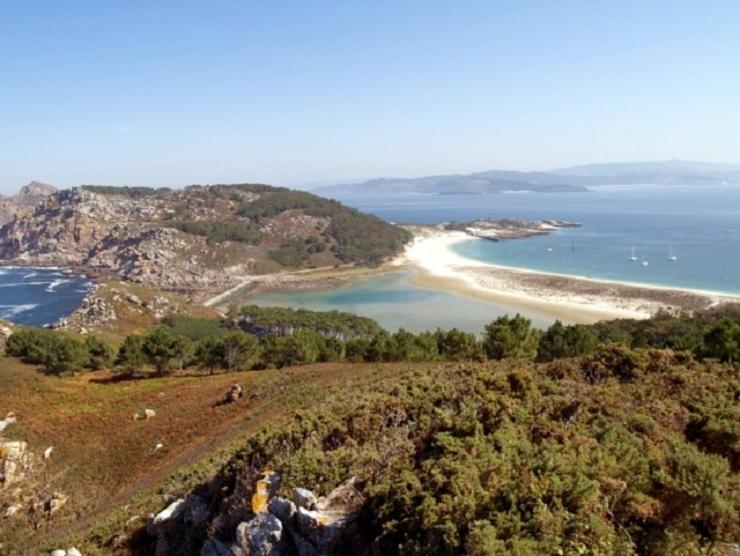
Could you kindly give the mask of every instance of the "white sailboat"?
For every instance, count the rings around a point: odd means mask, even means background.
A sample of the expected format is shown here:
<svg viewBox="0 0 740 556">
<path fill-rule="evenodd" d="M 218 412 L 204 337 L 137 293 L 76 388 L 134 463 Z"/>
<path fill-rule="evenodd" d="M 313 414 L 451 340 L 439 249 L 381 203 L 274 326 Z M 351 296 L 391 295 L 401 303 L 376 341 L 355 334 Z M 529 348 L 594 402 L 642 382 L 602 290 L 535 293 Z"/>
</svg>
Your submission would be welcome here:
<svg viewBox="0 0 740 556">
<path fill-rule="evenodd" d="M 674 254 L 673 249 L 671 246 L 670 251 L 668 257 L 668 261 L 674 262 L 678 261 L 678 257 Z"/>
<path fill-rule="evenodd" d="M 641 264 L 643 267 L 647 267 L 649 264 L 649 262 L 643 257 Z"/>
<path fill-rule="evenodd" d="M 632 262 L 636 262 L 638 259 L 636 255 L 635 254 L 635 249 L 633 245 L 631 253 L 631 257 L 628 259 Z"/>
</svg>

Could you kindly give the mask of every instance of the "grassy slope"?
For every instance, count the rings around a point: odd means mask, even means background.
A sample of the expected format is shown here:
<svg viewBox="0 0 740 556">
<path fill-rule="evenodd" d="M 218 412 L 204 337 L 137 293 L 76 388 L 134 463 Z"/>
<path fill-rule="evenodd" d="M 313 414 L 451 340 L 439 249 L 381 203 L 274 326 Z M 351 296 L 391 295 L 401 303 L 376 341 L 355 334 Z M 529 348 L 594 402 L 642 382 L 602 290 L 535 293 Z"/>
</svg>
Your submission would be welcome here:
<svg viewBox="0 0 740 556">
<path fill-rule="evenodd" d="M 24 520 L 0 522 L 0 541 L 20 554 L 75 544 L 86 554 L 111 554 L 118 535 L 136 533 L 149 513 L 163 508 L 162 494 L 184 495 L 219 472 L 243 473 L 254 457 L 282 473 L 287 485 L 310 485 L 323 492 L 351 473 L 365 479 L 372 506 L 388 521 L 385 540 L 391 547 L 405 539 L 413 548 L 431 540 L 442 554 L 462 540 L 467 525 L 486 514 L 496 519 L 516 518 L 489 506 L 493 501 L 514 498 L 522 501 L 520 520 L 528 519 L 529 505 L 543 496 L 554 514 L 541 524 L 546 542 L 554 542 L 551 527 L 565 527 L 574 549 L 599 543 L 607 554 L 626 538 L 609 529 L 613 511 L 636 539 L 652 527 L 658 536 L 664 520 L 683 528 L 683 508 L 709 513 L 707 501 L 727 497 L 732 501 L 718 521 L 730 536 L 737 530 L 727 512 L 737 512 L 737 472 L 729 474 L 729 490 L 721 492 L 707 482 L 707 493 L 689 494 L 706 467 L 725 469 L 716 451 L 738 450 L 730 441 L 705 437 L 714 447 L 700 455 L 702 433 L 692 442 L 685 436 L 688 423 L 714 422 L 717 431 L 724 430 L 719 419 L 732 419 L 731 398 L 737 390 L 737 372 L 733 367 L 698 364 L 664 351 L 633 355 L 608 352 L 594 362 L 563 361 L 541 366 L 514 363 L 468 364 L 322 364 L 282 370 L 199 376 L 184 376 L 115 382 L 106 371 L 65 379 L 45 377 L 11 359 L 0 359 L 0 412 L 16 410 L 20 423 L 9 433 L 27 439 L 37 454 L 50 444 L 56 449 L 41 478 L 51 487 L 71 497 L 53 522 L 33 531 Z M 244 386 L 247 397 L 235 405 L 214 407 L 225 389 L 236 381 Z M 611 488 L 629 488 L 620 504 L 602 513 Z M 156 409 L 158 415 L 150 421 L 132 421 L 133 412 L 145 407 Z M 388 428 L 388 416 L 411 415 L 412 429 L 406 429 L 406 418 Z M 682 463 L 673 457 L 674 446 L 694 458 Z M 661 473 L 675 474 L 685 485 L 658 478 Z M 572 501 L 570 479 L 583 487 Z M 152 456 L 151 449 L 159 441 L 166 447 Z M 423 498 L 426 510 L 421 514 L 415 510 Z M 408 499 L 396 494 L 409 487 Z M 677 460 L 685 469 L 670 470 Z M 284 436 L 294 448 L 285 451 Z"/>
<path fill-rule="evenodd" d="M 132 333 L 143 333 L 158 324 L 151 306 L 135 305 L 128 301 L 127 296 L 133 295 L 139 298 L 143 304 L 149 303 L 158 298 L 167 300 L 168 306 L 158 306 L 167 308 L 162 312 L 166 315 L 173 314 L 195 318 L 214 318 L 221 314 L 217 311 L 194 302 L 190 302 L 179 296 L 150 287 L 117 281 L 110 281 L 102 284 L 100 288 L 94 292 L 94 296 L 104 299 L 113 309 L 117 316 L 116 320 L 96 326 L 86 326 L 89 332 L 95 334 L 108 341 L 119 343 L 128 335 Z"/>
<path fill-rule="evenodd" d="M 0 360 L 0 413 L 11 410 L 18 414 L 18 424 L 5 431 L 12 437 L 27 439 L 33 452 L 40 454 L 49 445 L 55 446 L 52 458 L 41 472 L 44 484 L 69 496 L 70 500 L 50 524 L 43 524 L 35 532 L 23 518 L 3 522 L 0 528 L 0 542 L 20 553 L 76 543 L 86 554 L 107 553 L 108 549 L 103 547 L 113 534 L 125 530 L 125 521 L 134 516 L 143 516 L 162 507 L 159 492 L 174 492 L 166 488 L 167 483 L 178 493 L 183 493 L 216 471 L 233 453 L 232 444 L 240 445 L 268 422 L 278 422 L 292 415 L 294 410 L 314 406 L 327 396 L 331 385 L 343 384 L 343 388 L 362 387 L 398 375 L 407 365 L 314 365 L 286 370 L 221 374 L 212 376 L 184 376 L 116 382 L 108 372 L 89 373 L 68 379 L 46 377 L 12 359 L 4 358 Z M 237 404 L 213 407 L 226 389 L 236 381 L 244 386 L 245 398 Z M 153 408 L 158 416 L 147 421 L 132 421 L 133 414 L 143 408 Z M 157 442 L 163 442 L 164 449 L 152 455 L 151 451 Z M 141 526 L 141 520 L 131 526 Z"/>
</svg>

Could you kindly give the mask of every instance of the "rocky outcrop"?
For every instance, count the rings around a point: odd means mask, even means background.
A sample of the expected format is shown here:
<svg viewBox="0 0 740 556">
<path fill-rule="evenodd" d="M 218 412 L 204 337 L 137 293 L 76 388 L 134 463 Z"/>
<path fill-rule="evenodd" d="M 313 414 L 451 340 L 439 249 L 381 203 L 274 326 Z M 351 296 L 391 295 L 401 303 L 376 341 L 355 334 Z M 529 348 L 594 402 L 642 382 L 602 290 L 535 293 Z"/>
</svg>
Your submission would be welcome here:
<svg viewBox="0 0 740 556">
<path fill-rule="evenodd" d="M 234 384 L 225 392 L 223 397 L 221 403 L 233 403 L 237 401 L 243 397 L 243 390 L 240 384 Z"/>
<path fill-rule="evenodd" d="M 230 287 L 235 281 L 200 261 L 198 253 L 209 250 L 205 238 L 181 232 L 165 225 L 171 210 L 164 201 L 152 198 L 145 202 L 116 195 L 104 195 L 77 188 L 57 192 L 44 200 L 29 214 L 15 218 L 0 230 L 0 257 L 18 264 L 54 265 L 78 268 L 84 267 L 88 273 L 114 276 L 132 282 L 154 285 L 160 288 L 185 292 L 193 290 L 211 291 Z"/>
<path fill-rule="evenodd" d="M 4 489 L 23 480 L 32 463 L 31 455 L 28 450 L 28 446 L 26 442 L 18 440 L 8 440 L 0 439 L 0 489 Z"/>
<path fill-rule="evenodd" d="M 0 258 L 15 264 L 74 267 L 98 276 L 112 277 L 189 295 L 200 300 L 228 290 L 244 282 L 245 277 L 275 273 L 284 269 L 328 267 L 340 264 L 376 264 L 397 254 L 410 237 L 407 231 L 332 201 L 307 193 L 255 184 L 192 186 L 180 191 L 133 187 L 84 186 L 54 193 L 23 213 L 18 213 L 0 229 Z"/>
<path fill-rule="evenodd" d="M 78 308 L 69 315 L 58 320 L 51 327 L 72 331 L 80 334 L 99 333 L 104 330 L 118 330 L 133 321 L 138 326 L 144 323 L 155 323 L 170 315 L 185 314 L 192 315 L 194 308 L 198 307 L 179 296 L 165 293 L 152 289 L 144 289 L 129 285 L 109 283 L 97 286 L 86 295 Z M 139 294 L 132 293 L 132 289 L 136 290 Z M 200 310 L 196 309 L 196 314 L 201 314 Z"/>
<path fill-rule="evenodd" d="M 357 487 L 355 477 L 344 482 L 325 497 L 318 497 L 309 490 L 302 488 L 293 488 L 289 499 L 270 493 L 278 490 L 279 480 L 275 474 L 267 473 L 257 482 L 252 499 L 253 518 L 240 522 L 235 531 L 236 544 L 244 553 L 253 556 L 279 556 L 293 554 L 301 556 L 315 556 L 327 554 L 343 534 L 347 525 L 355 519 L 364 501 L 364 497 Z M 213 548 L 222 543 L 217 539 L 209 539 L 204 545 L 200 555 L 213 553 Z"/>
<path fill-rule="evenodd" d="M 56 549 L 51 552 L 51 556 L 82 556 L 82 554 L 76 547 L 71 547 L 67 549 Z"/>
<path fill-rule="evenodd" d="M 580 227 L 581 224 L 558 220 L 549 220 L 525 221 L 514 219 L 488 219 L 484 218 L 466 222 L 454 222 L 444 225 L 444 229 L 464 231 L 471 236 L 494 241 L 525 238 L 540 235 L 547 235 L 560 228 L 567 228 Z"/>
<path fill-rule="evenodd" d="M 42 521 L 51 519 L 64 507 L 68 500 L 67 496 L 61 492 L 50 490 L 48 485 L 42 480 L 44 476 L 42 472 L 49 463 L 51 447 L 46 449 L 43 460 L 32 452 L 25 441 L 0 437 L 0 517 L 10 520 L 27 519 L 37 526 Z M 14 415 L 11 424 L 15 421 Z M 9 421 L 7 416 L 5 422 Z"/>
<path fill-rule="evenodd" d="M 15 217 L 20 216 L 28 212 L 58 190 L 53 186 L 41 182 L 33 181 L 23 187 L 16 195 L 9 197 L 0 196 L 0 226 L 12 221 Z"/>
<path fill-rule="evenodd" d="M 212 533 L 200 543 L 200 556 L 316 556 L 331 553 L 347 532 L 347 526 L 355 521 L 365 500 L 354 477 L 347 480 L 323 498 L 304 488 L 295 488 L 289 491 L 290 498 L 281 496 L 280 480 L 277 474 L 266 470 L 253 485 L 249 508 L 243 509 L 248 514 L 219 535 L 212 534 L 225 521 L 222 514 L 211 515 L 207 499 L 195 494 L 170 501 L 160 513 L 150 515 L 145 530 L 156 539 L 156 553 L 165 555 L 197 549 L 198 545 L 188 544 L 196 533 Z"/>
<path fill-rule="evenodd" d="M 355 519 L 364 501 L 364 497 L 356 487 L 356 478 L 351 478 L 332 491 L 328 496 L 319 498 L 307 489 L 297 488 L 292 489 L 292 500 L 275 496 L 270 499 L 265 512 L 258 513 L 255 517 L 238 525 L 236 536 L 238 544 L 246 554 L 257 555 L 278 555 L 297 554 L 301 556 L 316 556 L 327 554 L 331 548 L 340 538 L 347 525 Z"/>
<path fill-rule="evenodd" d="M 151 409 L 147 408 L 139 411 L 134 414 L 133 419 L 134 421 L 143 420 L 147 420 L 156 417 L 156 412 Z"/>
</svg>

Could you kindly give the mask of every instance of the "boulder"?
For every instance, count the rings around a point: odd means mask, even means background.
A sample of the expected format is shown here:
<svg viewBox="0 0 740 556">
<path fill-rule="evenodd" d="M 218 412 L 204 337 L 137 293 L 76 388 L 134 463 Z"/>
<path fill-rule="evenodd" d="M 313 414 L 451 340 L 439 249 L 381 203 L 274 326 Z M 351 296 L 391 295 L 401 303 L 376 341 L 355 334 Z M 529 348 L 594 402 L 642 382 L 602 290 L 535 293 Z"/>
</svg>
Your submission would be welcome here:
<svg viewBox="0 0 740 556">
<path fill-rule="evenodd" d="M 310 510 L 314 508 L 317 502 L 317 498 L 315 494 L 309 490 L 301 488 L 294 488 L 292 492 L 292 499 L 296 506 L 308 509 Z"/>
<path fill-rule="evenodd" d="M 4 419 L 0 420 L 0 432 L 4 431 L 9 425 L 16 423 L 17 420 L 14 412 L 8 412 Z"/>
<path fill-rule="evenodd" d="M 341 484 L 329 493 L 325 498 L 321 498 L 316 502 L 316 510 L 326 510 L 349 513 L 357 511 L 361 507 L 365 500 L 363 494 L 356 488 L 357 478 L 353 476 Z"/>
<path fill-rule="evenodd" d="M 207 502 L 201 497 L 197 495 L 191 494 L 186 497 L 185 502 L 186 507 L 184 517 L 185 523 L 197 528 L 203 525 L 208 519 L 210 515 Z"/>
<path fill-rule="evenodd" d="M 267 512 L 270 498 L 276 494 L 279 488 L 280 482 L 279 476 L 273 472 L 268 470 L 262 473 L 261 477 L 257 482 L 255 486 L 255 490 L 251 500 L 252 510 L 254 514 L 258 514 Z"/>
<path fill-rule="evenodd" d="M 147 523 L 147 532 L 154 536 L 160 536 L 183 514 L 186 509 L 186 504 L 184 499 L 177 499 L 156 515 L 151 515 Z"/>
<path fill-rule="evenodd" d="M 243 397 L 243 391 L 242 387 L 238 384 L 234 384 L 226 391 L 223 397 L 223 403 L 233 403 Z"/>
<path fill-rule="evenodd" d="M 61 507 L 65 505 L 68 499 L 67 496 L 62 493 L 57 492 L 53 492 L 42 504 L 42 509 L 49 515 L 56 513 Z"/>
<path fill-rule="evenodd" d="M 215 538 L 211 538 L 206 541 L 203 545 L 200 552 L 200 556 L 233 556 L 233 552 L 222 542 Z"/>
<path fill-rule="evenodd" d="M 10 504 L 6 509 L 4 515 L 5 518 L 9 518 L 15 516 L 22 508 L 23 507 L 19 504 Z"/>
<path fill-rule="evenodd" d="M 236 531 L 236 538 L 237 544 L 248 556 L 277 556 L 285 553 L 287 549 L 286 540 L 283 536 L 283 526 L 280 520 L 268 513 L 260 513 L 249 521 L 240 523 Z"/>
<path fill-rule="evenodd" d="M 134 414 L 133 420 L 146 420 L 152 418 L 156 416 L 156 412 L 152 409 L 145 408 L 141 410 Z"/>
<path fill-rule="evenodd" d="M 28 450 L 27 443 L 22 441 L 12 441 L 0 440 L 0 489 L 14 483 L 23 480 L 31 462 L 31 456 Z"/>
<path fill-rule="evenodd" d="M 297 511 L 296 505 L 290 500 L 280 497 L 273 497 L 268 504 L 268 512 L 279 519 L 284 523 L 289 523 Z"/>
<path fill-rule="evenodd" d="M 364 502 L 364 497 L 356 487 L 356 478 L 352 477 L 333 490 L 327 497 L 318 499 L 313 505 L 315 509 L 311 510 L 301 506 L 297 508 L 290 531 L 299 556 L 316 556 L 327 553 L 332 545 L 341 536 L 342 532 L 348 523 L 355 519 L 361 506 Z"/>
<path fill-rule="evenodd" d="M 75 547 L 71 547 L 65 550 L 63 549 L 56 549 L 51 552 L 51 556 L 82 556 L 81 552 Z"/>
</svg>

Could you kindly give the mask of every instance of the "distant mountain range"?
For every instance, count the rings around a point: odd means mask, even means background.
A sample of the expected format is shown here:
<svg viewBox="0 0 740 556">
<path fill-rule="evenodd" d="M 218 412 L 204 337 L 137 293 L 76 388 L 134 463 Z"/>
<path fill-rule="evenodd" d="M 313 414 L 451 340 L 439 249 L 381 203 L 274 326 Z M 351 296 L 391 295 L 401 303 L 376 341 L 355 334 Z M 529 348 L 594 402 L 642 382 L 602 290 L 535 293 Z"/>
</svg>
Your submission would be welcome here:
<svg viewBox="0 0 740 556">
<path fill-rule="evenodd" d="M 610 185 L 654 184 L 663 185 L 740 185 L 740 165 L 672 160 L 663 162 L 613 163 L 583 165 L 543 172 L 529 172 L 494 170 L 468 174 L 457 174 L 430 176 L 417 178 L 381 178 L 360 182 L 318 187 L 313 191 L 323 195 L 372 193 L 379 194 L 410 193 L 453 194 L 491 194 L 513 192 L 571 192 L 584 191 L 591 187 Z"/>
</svg>

